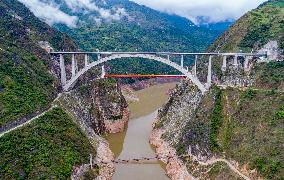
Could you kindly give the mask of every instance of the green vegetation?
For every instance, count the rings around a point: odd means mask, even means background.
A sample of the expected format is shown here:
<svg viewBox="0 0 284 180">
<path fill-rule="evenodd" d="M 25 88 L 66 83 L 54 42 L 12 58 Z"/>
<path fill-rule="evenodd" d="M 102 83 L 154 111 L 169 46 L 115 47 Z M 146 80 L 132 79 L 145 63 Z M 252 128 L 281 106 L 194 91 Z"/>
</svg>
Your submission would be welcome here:
<svg viewBox="0 0 284 180">
<path fill-rule="evenodd" d="M 194 152 L 202 153 L 211 149 L 214 152 L 219 155 L 224 155 L 226 159 L 233 159 L 243 165 L 249 164 L 248 168 L 257 170 L 258 176 L 262 176 L 265 179 L 284 179 L 284 153 L 283 149 L 284 139 L 284 126 L 283 122 L 284 116 L 284 95 L 283 91 L 284 77 L 284 62 L 270 62 L 255 65 L 250 73 L 250 77 L 256 80 L 251 89 L 244 91 L 234 88 L 229 88 L 225 90 L 220 90 L 222 95 L 214 96 L 210 95 L 217 91 L 214 88 L 203 98 L 195 117 L 184 129 L 184 134 L 180 141 L 181 142 L 192 147 Z M 270 41 L 277 41 L 280 49 L 284 50 L 284 28 L 283 24 L 284 14 L 284 0 L 270 0 L 255 10 L 253 10 L 242 17 L 210 47 L 208 51 L 218 51 L 222 52 L 243 50 L 245 52 L 258 49 Z M 212 168 L 209 173 L 212 179 L 232 179 L 220 177 L 223 172 L 219 166 Z M 215 76 L 221 81 L 220 75 L 224 74 L 219 70 L 223 62 L 220 58 L 216 59 L 213 70 Z M 207 71 L 202 69 L 204 60 L 200 65 L 200 79 L 206 80 Z M 235 75 L 240 78 L 248 78 L 243 74 L 239 74 L 227 71 L 225 75 L 235 78 Z M 200 151 L 193 149 L 198 145 Z"/>
<path fill-rule="evenodd" d="M 92 180 L 96 178 L 99 174 L 99 169 L 97 168 L 93 169 L 90 169 L 86 172 L 84 174 L 82 179 L 85 180 Z"/>
<path fill-rule="evenodd" d="M 39 109 L 44 108 L 47 106 L 53 94 L 54 89 L 51 85 L 54 81 L 53 77 L 49 74 L 47 69 L 41 60 L 34 56 L 28 53 L 24 54 L 20 51 L 17 55 L 10 53 L 0 55 L 0 86 L 2 87 L 2 91 L 0 93 L 0 100 L 2 107 L 2 109 L 0 105 L 0 126 L 1 126 L 10 121 L 24 116 L 34 112 Z M 17 62 L 13 62 L 12 57 L 17 58 Z"/>
<path fill-rule="evenodd" d="M 55 49 L 74 49 L 75 47 L 74 43 L 64 35 L 45 24 L 38 19 L 23 5 L 16 0 L 1 0 L 0 5 L 1 18 L 0 19 L 0 38 L 1 42 L 0 47 L 0 128 L 7 123 L 26 117 L 33 113 L 43 109 L 46 109 L 52 100 L 56 95 L 58 84 L 53 76 L 48 71 L 55 71 L 54 61 L 43 49 L 39 47 L 38 42 L 41 41 L 48 41 Z"/>
<path fill-rule="evenodd" d="M 272 179 L 271 178 L 275 177 L 275 174 L 278 174 L 280 171 L 283 165 L 282 164 L 279 160 L 276 161 L 270 160 L 269 161 L 267 157 L 259 157 L 255 159 L 251 166 L 253 168 L 257 168 L 260 172 L 266 176 L 266 178 Z"/>
<path fill-rule="evenodd" d="M 85 14 L 79 11 L 74 13 L 82 22 L 79 28 L 71 29 L 62 25 L 56 25 L 57 28 L 62 31 L 67 33 L 76 40 L 82 49 L 92 51 L 98 49 L 101 51 L 157 51 L 173 51 L 180 52 L 185 51 L 189 52 L 204 51 L 215 38 L 219 35 L 220 31 L 212 30 L 200 27 L 194 26 L 192 22 L 185 18 L 180 17 L 159 12 L 154 10 L 127 0 L 121 0 L 117 1 L 108 1 L 107 4 L 98 4 L 106 9 L 110 9 L 114 7 L 123 7 L 129 16 L 129 18 L 123 18 L 119 21 L 109 22 L 103 22 L 99 25 L 94 23 L 94 15 L 96 18 L 96 14 Z M 154 61 L 141 61 L 141 59 L 127 59 L 123 61 L 119 60 L 115 61 L 108 64 L 110 68 L 108 72 L 117 73 L 157 74 L 164 73 L 175 74 L 179 72 L 168 66 Z M 57 1 L 61 6 L 61 10 L 70 14 L 70 10 L 66 4 L 61 1 Z M 186 59 L 186 65 L 192 65 L 191 59 Z M 177 60 L 173 56 L 172 60 Z"/>
<path fill-rule="evenodd" d="M 256 95 L 256 91 L 252 90 L 253 89 L 249 89 L 244 93 L 244 97 L 249 99 L 253 99 Z"/>
<path fill-rule="evenodd" d="M 284 34 L 283 30 L 284 26 L 284 5 L 283 0 L 273 0 L 271 1 L 266 3 L 261 6 L 257 9 L 249 13 L 248 17 L 250 26 L 249 26 L 247 34 L 245 36 L 240 43 L 240 47 L 243 49 L 247 49 L 248 50 L 252 48 L 258 48 L 267 43 L 270 40 L 274 40 L 272 39 L 278 40 L 279 44 L 282 48 L 284 51 L 283 44 Z"/>
<path fill-rule="evenodd" d="M 225 179 L 236 180 L 240 180 L 243 179 L 239 177 L 239 175 L 231 171 L 227 164 L 222 162 L 219 162 L 213 165 L 208 173 L 209 179 Z"/>
<path fill-rule="evenodd" d="M 278 89 L 279 89 L 283 88 L 281 87 L 284 80 L 284 61 L 279 61 L 281 62 L 269 62 L 268 64 L 264 64 L 259 66 L 255 69 L 256 74 L 257 72 L 257 77 L 255 85 L 258 88 Z"/>
<path fill-rule="evenodd" d="M 238 97 L 242 99 L 228 99 L 231 101 L 239 101 L 240 103 L 235 107 L 232 106 L 232 116 L 231 117 L 234 125 L 232 131 L 231 144 L 226 152 L 231 157 L 242 163 L 250 162 L 250 168 L 252 169 L 257 168 L 258 172 L 263 176 L 270 179 L 280 179 L 284 177 L 283 170 L 283 162 L 284 154 L 282 150 L 283 138 L 284 125 L 281 117 L 281 113 L 283 109 L 284 99 L 284 94 L 281 92 L 268 93 L 264 91 L 257 91 L 251 96 L 250 89 L 242 94 L 244 95 L 238 95 L 240 92 L 236 91 L 231 91 L 232 97 Z"/>
<path fill-rule="evenodd" d="M 209 141 L 210 149 L 213 151 L 219 151 L 220 149 L 220 147 L 218 143 L 217 138 L 220 128 L 223 122 L 223 118 L 222 107 L 223 109 L 222 102 L 222 92 L 219 88 L 215 87 L 213 88 L 216 94 L 215 105 L 212 113 L 210 117 L 210 128 Z"/>
<path fill-rule="evenodd" d="M 191 145 L 193 153 L 204 153 L 204 151 L 211 151 L 218 155 L 225 155 L 225 159 L 234 159 L 242 165 L 249 164 L 248 169 L 256 169 L 259 175 L 268 179 L 284 179 L 284 166 L 283 162 L 284 156 L 283 146 L 284 132 L 283 116 L 284 108 L 284 93 L 276 89 L 272 94 L 270 90 L 263 89 L 259 90 L 255 89 L 249 89 L 245 91 L 233 88 L 228 88 L 223 90 L 213 87 L 208 94 L 206 94 L 202 100 L 196 113 L 191 119 L 183 130 L 183 134 L 175 148 L 181 154 L 185 153 L 188 146 Z M 217 178 L 226 174 L 221 171 L 217 167 L 212 170 L 210 176 Z M 197 144 L 200 150 L 194 149 Z"/>
<path fill-rule="evenodd" d="M 276 113 L 276 114 L 278 117 L 279 118 L 284 118 L 284 105 L 281 105 L 283 106 L 279 109 L 281 110 Z"/>
<path fill-rule="evenodd" d="M 213 50 L 226 51 L 237 51 L 242 50 L 249 53 L 253 49 L 258 49 L 269 41 L 273 40 L 277 41 L 280 48 L 284 51 L 284 30 L 283 32 L 284 24 L 284 5 L 283 0 L 271 0 L 266 2 L 260 6 L 256 9 L 249 12 L 242 17 L 225 33 L 220 37 L 217 40 L 208 50 Z"/>
<path fill-rule="evenodd" d="M 0 161 L 0 173 L 1 179 L 66 179 L 70 178 L 73 167 L 78 166 L 84 163 L 88 163 L 89 154 L 95 155 L 95 151 L 86 137 L 68 115 L 60 108 L 56 108 L 36 120 L 31 124 L 5 135 L 1 138 L 0 151 L 1 158 Z"/>
</svg>

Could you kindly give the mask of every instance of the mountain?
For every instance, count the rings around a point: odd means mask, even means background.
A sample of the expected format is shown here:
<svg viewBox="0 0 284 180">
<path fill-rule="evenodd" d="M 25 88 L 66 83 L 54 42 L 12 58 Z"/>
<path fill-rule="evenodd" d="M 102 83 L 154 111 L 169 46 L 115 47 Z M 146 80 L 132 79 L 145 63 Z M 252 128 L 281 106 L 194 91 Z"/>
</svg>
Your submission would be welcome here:
<svg viewBox="0 0 284 180">
<path fill-rule="evenodd" d="M 284 0 L 272 0 L 262 4 L 257 8 L 245 14 L 238 20 L 208 48 L 207 52 L 249 52 L 268 51 L 269 57 L 272 60 L 279 60 L 283 59 L 284 49 L 283 43 L 284 41 L 284 26 L 283 21 L 284 17 L 283 8 Z M 270 64 L 254 67 L 250 74 L 254 74 L 253 78 L 257 78 L 254 86 L 258 88 L 278 88 L 283 89 L 283 85 L 282 81 L 284 77 L 283 74 L 283 68 L 281 63 L 276 64 L 272 63 Z M 224 82 L 231 77 L 223 74 L 221 69 L 222 65 L 222 58 L 214 57 L 213 69 L 214 78 Z M 198 68 L 199 78 L 205 82 L 207 73 L 205 68 L 208 59 L 202 59 Z M 243 73 L 238 74 L 238 72 L 231 72 L 240 77 L 242 76 L 244 81 L 249 80 L 249 79 L 243 76 Z M 244 62 L 241 58 L 239 62 Z M 233 77 L 237 80 L 239 78 Z"/>
<path fill-rule="evenodd" d="M 1 41 L 0 48 L 0 137 L 1 141 L 0 148 L 0 179 L 56 179 L 83 178 L 92 179 L 96 178 L 107 179 L 112 175 L 114 167 L 112 163 L 94 165 L 92 169 L 86 164 L 90 162 L 90 154 L 95 158 L 111 162 L 113 155 L 104 139 L 98 135 L 104 134 L 116 123 L 122 120 L 127 122 L 128 118 L 127 105 L 118 85 L 112 81 L 103 79 L 99 81 L 86 83 L 82 87 L 79 82 L 71 93 L 59 94 L 62 90 L 59 81 L 60 72 L 58 59 L 49 55 L 48 51 L 51 47 L 55 50 L 77 51 L 78 47 L 70 37 L 51 27 L 37 18 L 31 11 L 18 1 L 14 0 L 0 0 L 0 37 Z M 70 61 L 66 56 L 66 70 L 69 75 Z"/>
<path fill-rule="evenodd" d="M 57 61 L 51 58 L 42 45 L 49 44 L 55 49 L 77 50 L 77 46 L 68 36 L 52 28 L 37 18 L 22 4 L 15 0 L 1 0 L 0 5 L 0 37 L 1 41 L 0 50 L 0 125 L 1 133 L 6 130 L 15 122 L 22 123 L 26 120 L 34 116 L 50 106 L 51 101 L 56 97 L 59 90 L 59 83 L 57 78 L 58 72 L 58 68 Z M 62 108 L 58 107 L 40 117 L 37 121 L 1 137 L 0 153 L 1 151 L 0 170 L 1 179 L 38 179 L 42 178 L 63 179 L 71 177 L 73 165 L 79 165 L 88 161 L 90 152 L 95 154 L 95 149 L 91 144 L 85 135 L 72 120 L 72 118 Z"/>
<path fill-rule="evenodd" d="M 189 82 L 183 82 L 177 87 L 169 101 L 160 112 L 155 127 L 156 134 L 162 134 L 161 139 L 175 149 L 178 155 L 190 153 L 190 157 L 181 158 L 188 172 L 197 178 L 206 179 L 241 179 L 245 176 L 254 179 L 284 179 L 284 155 L 283 150 L 284 114 L 284 63 L 283 48 L 284 28 L 283 24 L 284 14 L 284 0 L 271 0 L 246 14 L 238 20 L 221 36 L 209 47 L 208 51 L 226 52 L 243 50 L 245 52 L 269 50 L 267 62 L 260 62 L 252 61 L 250 71 L 245 71 L 241 65 L 237 67 L 232 65 L 233 58 L 228 58 L 228 66 L 226 71 L 221 71 L 222 59 L 217 57 L 213 58 L 213 80 L 215 85 L 204 96 Z M 208 64 L 208 59 L 200 59 L 198 79 L 205 80 L 207 72 L 203 70 Z M 221 88 L 217 85 L 230 85 L 226 88 Z M 240 64 L 244 61 L 239 58 Z"/>
<path fill-rule="evenodd" d="M 212 30 L 218 31 L 221 33 L 218 35 L 222 35 L 225 30 L 229 29 L 229 27 L 235 22 L 232 20 L 228 20 L 228 21 L 213 23 L 203 23 L 199 26 Z"/>
<path fill-rule="evenodd" d="M 76 50 L 76 45 L 72 40 L 64 34 L 52 28 L 37 18 L 26 8 L 22 4 L 15 0 L 4 0 L 0 2 L 0 37 L 1 41 L 0 50 L 0 120 L 0 128 L 6 123 L 22 118 L 27 115 L 46 108 L 50 102 L 54 99 L 58 90 L 59 84 L 55 77 L 58 75 L 58 67 L 55 60 L 52 60 L 46 51 L 41 47 L 40 42 L 49 42 L 53 48 L 57 49 Z"/>
<path fill-rule="evenodd" d="M 98 49 L 101 51 L 162 51 L 191 52 L 204 51 L 208 46 L 226 27 L 224 26 L 220 29 L 216 30 L 213 28 L 201 27 L 195 26 L 190 20 L 175 15 L 171 15 L 154 10 L 145 6 L 140 5 L 128 0 L 111 0 L 101 1 L 99 0 L 93 1 L 87 6 L 79 6 L 68 1 L 50 0 L 44 2 L 52 2 L 56 4 L 60 10 L 67 14 L 78 18 L 78 23 L 76 28 L 58 23 L 54 25 L 57 29 L 70 35 L 79 45 L 84 50 L 94 50 Z M 111 63 L 111 72 L 122 73 L 143 73 L 147 74 L 168 73 L 176 73 L 174 70 L 162 64 L 150 61 L 144 62 L 136 60 L 126 62 L 118 61 Z M 188 60 L 187 65 L 192 64 Z"/>
<path fill-rule="evenodd" d="M 270 41 L 277 41 L 279 49 L 284 50 L 284 30 L 283 32 L 284 24 L 284 18 L 283 7 L 284 1 L 280 0 L 271 0 L 265 3 L 264 3 L 256 9 L 249 12 L 242 17 L 230 28 L 221 36 L 215 42 L 211 47 L 210 50 L 227 51 L 237 51 L 241 50 L 249 52 L 253 49 L 258 49 Z"/>
</svg>

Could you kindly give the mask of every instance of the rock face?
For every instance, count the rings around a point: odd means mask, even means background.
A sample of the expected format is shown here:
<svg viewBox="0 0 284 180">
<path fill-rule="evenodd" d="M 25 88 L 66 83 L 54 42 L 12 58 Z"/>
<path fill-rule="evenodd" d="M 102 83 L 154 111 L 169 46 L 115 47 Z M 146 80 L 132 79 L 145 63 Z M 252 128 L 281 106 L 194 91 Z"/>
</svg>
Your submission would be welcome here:
<svg viewBox="0 0 284 180">
<path fill-rule="evenodd" d="M 99 164 L 99 175 L 96 179 L 111 179 L 115 169 L 112 160 L 114 160 L 114 155 L 109 148 L 109 144 L 100 135 L 107 133 L 115 133 L 123 131 L 125 126 L 127 123 L 129 114 L 126 102 L 121 92 L 120 88 L 117 84 L 103 80 L 99 80 L 88 85 L 83 85 L 67 94 L 62 95 L 59 100 L 60 105 L 64 107 L 66 111 L 70 113 L 74 118 L 76 122 L 87 136 L 94 147 L 96 147 L 96 156 L 93 162 L 108 162 L 105 164 Z M 80 179 L 84 173 L 89 170 L 88 165 L 82 165 L 79 170 L 73 173 L 73 179 Z"/>
<path fill-rule="evenodd" d="M 211 123 L 209 120 L 215 105 L 214 100 L 217 96 L 215 91 L 211 91 L 203 96 L 200 91 L 189 82 L 185 81 L 178 85 L 178 86 L 172 94 L 169 101 L 159 112 L 157 122 L 153 125 L 154 129 L 149 142 L 156 147 L 156 152 L 159 157 L 173 157 L 171 158 L 166 158 L 161 160 L 167 164 L 166 168 L 167 174 L 171 179 L 192 179 L 197 178 L 210 177 L 208 174 L 211 168 L 217 168 L 213 165 L 201 165 L 196 162 L 207 162 L 215 158 L 216 154 L 210 150 L 210 129 Z M 229 170 L 226 175 L 222 176 L 225 178 L 234 177 L 238 178 L 239 177 Z M 227 165 L 220 165 L 220 166 L 225 168 Z"/>
<path fill-rule="evenodd" d="M 185 81 L 179 84 L 175 90 L 171 95 L 169 102 L 159 111 L 157 123 L 156 121 L 155 125 L 155 129 L 159 129 L 159 128 L 163 129 L 164 133 L 163 132 L 162 138 L 166 140 L 171 146 L 175 148 L 179 146 L 180 142 L 179 142 L 183 135 L 181 130 L 185 128 L 190 121 L 196 110 L 199 106 L 202 97 L 202 93 L 193 85 L 189 81 Z"/>
<path fill-rule="evenodd" d="M 158 157 L 164 157 L 160 159 L 166 164 L 166 173 L 171 179 L 176 180 L 189 180 L 194 179 L 191 174 L 189 174 L 186 167 L 182 161 L 176 157 L 176 150 L 170 146 L 167 142 L 162 139 L 161 137 L 164 132 L 164 131 L 160 129 L 158 130 L 154 130 L 151 135 L 150 138 L 150 144 L 152 144 L 156 149 L 156 153 Z"/>
<path fill-rule="evenodd" d="M 172 146 L 176 151 L 177 155 L 188 154 L 194 157 L 188 160 L 181 158 L 187 169 L 193 176 L 202 179 L 241 179 L 245 176 L 254 179 L 280 179 L 284 177 L 283 162 L 283 140 L 283 134 L 273 132 L 283 132 L 283 117 L 278 115 L 283 106 L 283 74 L 284 70 L 283 55 L 283 27 L 279 25 L 283 23 L 283 0 L 273 0 L 264 3 L 256 9 L 249 12 L 242 17 L 208 48 L 208 52 L 252 52 L 268 52 L 268 59 L 252 59 L 248 65 L 248 68 L 244 69 L 244 57 L 237 57 L 238 65 L 233 65 L 234 57 L 228 57 L 226 70 L 222 69 L 222 58 L 214 57 L 212 66 L 214 85 L 225 86 L 224 90 L 214 86 L 198 101 L 198 92 L 190 86 L 178 87 L 183 92 L 176 94 L 160 112 L 159 117 L 154 130 L 162 134 L 157 136 L 168 143 L 170 147 L 165 146 L 160 141 L 156 142 L 158 153 L 170 150 Z M 206 83 L 208 59 L 203 57 L 198 62 L 197 71 L 199 80 Z M 225 161 L 216 163 L 213 159 L 222 159 Z M 212 164 L 199 162 L 215 162 Z M 251 88 L 246 91 L 244 87 Z"/>
<path fill-rule="evenodd" d="M 66 108 L 70 112 L 78 119 L 80 124 L 84 124 L 90 127 L 94 130 L 96 134 L 100 135 L 106 133 L 118 132 L 123 129 L 128 120 L 128 111 L 127 104 L 121 92 L 120 88 L 117 84 L 105 82 L 102 80 L 93 83 L 89 85 L 82 86 L 73 91 L 68 94 L 64 95 L 60 100 L 62 106 Z"/>
<path fill-rule="evenodd" d="M 110 149 L 109 146 L 108 142 L 100 138 L 97 146 L 97 155 L 95 159 L 95 161 L 100 162 L 108 162 L 105 164 L 100 165 L 99 176 L 95 179 L 100 180 L 111 180 L 115 169 L 114 163 L 111 162 L 114 160 L 114 155 Z"/>
<path fill-rule="evenodd" d="M 111 162 L 114 160 L 114 155 L 109 148 L 108 142 L 99 136 L 98 136 L 93 133 L 93 136 L 89 136 L 90 140 L 94 141 L 95 139 L 96 143 L 96 151 L 97 153 L 93 163 L 92 162 L 93 169 L 91 169 L 91 164 L 84 164 L 79 167 L 75 167 L 72 173 L 71 178 L 73 180 L 79 180 L 83 178 L 81 177 L 84 177 L 86 173 L 90 172 L 95 173 L 94 177 L 95 175 L 97 180 L 111 180 L 115 169 L 114 163 Z M 98 174 L 96 174 L 96 167 L 100 168 Z M 105 162 L 102 164 L 94 164 L 97 162 Z"/>
<path fill-rule="evenodd" d="M 112 121 L 114 120 L 106 120 L 104 121 L 107 134 L 108 133 L 112 133 L 110 134 L 116 133 L 123 132 L 125 128 L 128 123 L 129 117 L 129 112 L 128 108 L 125 108 L 123 112 L 122 118 L 118 120 Z"/>
<path fill-rule="evenodd" d="M 200 103 L 202 96 L 201 92 L 188 81 L 185 81 L 180 84 L 177 87 L 171 94 L 169 102 L 159 111 L 157 121 L 153 125 L 154 129 L 151 135 L 150 139 L 150 143 L 155 146 L 158 157 L 162 157 L 161 159 L 166 165 L 166 172 L 168 176 L 172 179 L 176 180 L 185 179 L 195 179 L 188 171 L 187 167 L 179 157 L 179 150 L 182 143 L 183 134 L 183 130 L 184 130 L 194 114 Z"/>
<path fill-rule="evenodd" d="M 204 179 L 213 179 L 217 177 L 221 179 L 239 179 L 243 177 L 254 179 L 261 177 L 273 177 L 270 179 L 276 179 L 284 176 L 280 164 L 277 171 L 273 172 L 260 169 L 257 164 L 260 159 L 265 167 L 270 167 L 269 159 L 279 163 L 284 161 L 279 145 L 284 143 L 272 143 L 279 139 L 283 139 L 283 134 L 269 134 L 269 132 L 284 128 L 278 122 L 283 121 L 283 117 L 277 117 L 277 112 L 281 111 L 283 104 L 283 91 L 279 88 L 279 84 L 283 83 L 283 76 L 272 76 L 278 74 L 279 70 L 283 72 L 283 62 L 273 62 L 258 65 L 255 67 L 252 81 L 247 85 L 252 89 L 240 88 L 245 79 L 241 73 L 237 74 L 235 80 L 233 72 L 238 72 L 234 67 L 228 67 L 232 74 L 228 74 L 223 81 L 228 83 L 227 86 L 231 86 L 224 89 L 219 89 L 215 84 L 205 95 L 201 95 L 199 91 L 188 82 L 182 82 L 173 93 L 169 101 L 159 112 L 157 121 L 154 125 L 154 131 L 151 137 L 151 142 L 156 148 L 157 154 L 161 156 L 173 156 L 188 155 L 189 159 L 183 158 L 173 159 L 167 161 L 167 173 L 173 179 L 177 178 L 170 173 L 173 172 L 182 176 L 185 167 L 193 177 Z M 277 83 L 272 83 L 271 86 L 258 86 L 260 79 L 263 82 L 268 79 L 267 83 L 274 82 L 273 78 L 277 79 Z M 275 155 L 268 153 L 269 149 L 276 149 L 279 154 Z M 218 85 L 221 82 L 214 82 Z M 270 77 L 266 77 L 269 73 Z"/>
</svg>

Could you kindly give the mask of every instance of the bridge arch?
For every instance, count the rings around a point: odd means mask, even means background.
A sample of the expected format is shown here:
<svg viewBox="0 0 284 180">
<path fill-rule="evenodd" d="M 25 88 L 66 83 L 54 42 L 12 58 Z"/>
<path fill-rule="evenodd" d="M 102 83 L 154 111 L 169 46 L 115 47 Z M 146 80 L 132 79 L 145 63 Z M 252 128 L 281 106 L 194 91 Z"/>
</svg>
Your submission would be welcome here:
<svg viewBox="0 0 284 180">
<path fill-rule="evenodd" d="M 82 69 L 73 77 L 63 86 L 64 91 L 68 91 L 69 90 L 74 86 L 78 79 L 88 71 L 94 67 L 109 61 L 117 59 L 126 58 L 140 58 L 152 60 L 168 65 L 174 68 L 180 72 L 188 78 L 199 88 L 202 93 L 205 93 L 207 90 L 205 86 L 199 81 L 197 77 L 193 76 L 192 73 L 188 72 L 185 68 L 169 60 L 170 59 L 163 58 L 159 56 L 148 54 L 112 54 L 112 55 L 102 58 L 89 64 Z"/>
</svg>

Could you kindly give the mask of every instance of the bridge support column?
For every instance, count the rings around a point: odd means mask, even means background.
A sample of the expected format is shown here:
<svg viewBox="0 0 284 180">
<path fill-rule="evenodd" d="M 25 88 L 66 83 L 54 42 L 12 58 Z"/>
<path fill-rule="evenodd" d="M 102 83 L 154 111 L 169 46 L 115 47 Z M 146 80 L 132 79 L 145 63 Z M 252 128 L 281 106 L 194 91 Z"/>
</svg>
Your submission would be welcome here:
<svg viewBox="0 0 284 180">
<path fill-rule="evenodd" d="M 238 56 L 236 55 L 234 56 L 234 60 L 233 64 L 234 66 L 238 66 Z"/>
<path fill-rule="evenodd" d="M 64 58 L 62 54 L 60 54 L 60 62 L 61 76 L 61 83 L 63 87 L 66 83 L 66 74 L 65 65 Z"/>
<path fill-rule="evenodd" d="M 85 54 L 85 66 L 86 68 L 89 64 L 89 58 L 88 54 Z"/>
<path fill-rule="evenodd" d="M 101 59 L 101 55 L 99 54 L 97 54 L 97 59 L 100 60 Z"/>
<path fill-rule="evenodd" d="M 104 65 L 102 67 L 102 71 L 101 78 L 105 78 L 106 73 Z"/>
<path fill-rule="evenodd" d="M 195 58 L 194 71 L 194 76 L 197 77 L 197 64 L 198 56 L 196 54 Z"/>
<path fill-rule="evenodd" d="M 212 82 L 212 56 L 209 56 L 208 71 L 207 80 L 207 84 L 208 88 L 211 86 Z"/>
<path fill-rule="evenodd" d="M 249 70 L 249 63 L 250 57 L 248 56 L 245 57 L 244 66 L 244 70 L 247 71 Z"/>
<path fill-rule="evenodd" d="M 222 67 L 222 71 L 226 71 L 227 63 L 227 56 L 223 56 L 223 62 Z"/>
<path fill-rule="evenodd" d="M 184 57 L 185 56 L 181 55 L 181 67 L 184 67 Z"/>
<path fill-rule="evenodd" d="M 170 62 L 170 55 L 167 55 L 167 58 Z"/>
<path fill-rule="evenodd" d="M 76 54 L 72 54 L 72 77 L 76 76 L 77 70 L 78 69 L 77 66 L 77 61 L 75 55 Z"/>
</svg>

